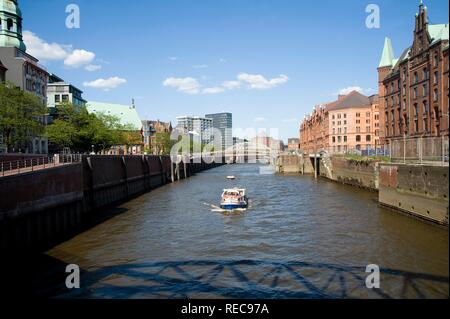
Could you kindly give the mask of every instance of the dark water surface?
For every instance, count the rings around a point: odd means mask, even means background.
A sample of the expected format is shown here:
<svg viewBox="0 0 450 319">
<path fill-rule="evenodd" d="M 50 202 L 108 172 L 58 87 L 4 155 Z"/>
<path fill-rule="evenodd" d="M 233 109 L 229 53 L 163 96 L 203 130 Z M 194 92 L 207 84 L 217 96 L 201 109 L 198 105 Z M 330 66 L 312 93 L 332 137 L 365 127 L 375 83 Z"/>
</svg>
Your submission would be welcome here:
<svg viewBox="0 0 450 319">
<path fill-rule="evenodd" d="M 124 212 L 64 243 L 49 251 L 48 255 L 65 263 L 76 263 L 82 268 L 82 286 L 80 290 L 60 294 L 58 297 L 108 298 L 300 298 L 449 298 L 449 257 L 448 230 L 437 227 L 378 207 L 377 194 L 324 181 L 316 181 L 309 176 L 259 175 L 259 165 L 228 165 L 199 174 L 186 180 L 162 187 L 120 206 Z M 246 212 L 229 216 L 214 212 L 205 203 L 218 205 L 223 187 L 246 187 L 253 206 Z M 381 270 L 381 289 L 369 290 L 365 286 L 366 268 L 370 264 L 377 264 Z M 227 174 L 239 177 L 236 181 L 226 181 Z"/>
</svg>

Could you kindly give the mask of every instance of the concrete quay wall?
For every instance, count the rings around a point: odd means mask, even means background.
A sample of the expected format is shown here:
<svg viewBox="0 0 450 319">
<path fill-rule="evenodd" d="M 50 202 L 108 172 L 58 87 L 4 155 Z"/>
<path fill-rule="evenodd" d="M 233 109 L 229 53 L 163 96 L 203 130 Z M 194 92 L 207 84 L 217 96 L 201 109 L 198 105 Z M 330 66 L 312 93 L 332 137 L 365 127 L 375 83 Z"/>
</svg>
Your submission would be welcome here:
<svg viewBox="0 0 450 319">
<path fill-rule="evenodd" d="M 379 194 L 379 200 L 380 204 L 389 208 L 448 227 L 449 223 L 449 174 L 448 167 L 438 166 L 406 164 L 381 164 L 379 177 L 380 181 Z"/>
<path fill-rule="evenodd" d="M 97 218 L 101 209 L 127 200 L 173 181 L 186 178 L 198 172 L 222 165 L 218 163 L 187 163 L 173 164 L 169 156 L 84 156 L 79 163 L 11 176 L 0 177 L 0 251 L 35 250 L 52 245 L 62 238 L 76 233 L 79 228 Z"/>
<path fill-rule="evenodd" d="M 379 184 L 378 177 L 379 163 L 374 161 L 359 161 L 351 160 L 340 157 L 333 157 L 329 158 L 324 158 L 320 160 L 320 176 L 334 181 L 340 183 L 366 189 L 377 192 Z"/>
</svg>

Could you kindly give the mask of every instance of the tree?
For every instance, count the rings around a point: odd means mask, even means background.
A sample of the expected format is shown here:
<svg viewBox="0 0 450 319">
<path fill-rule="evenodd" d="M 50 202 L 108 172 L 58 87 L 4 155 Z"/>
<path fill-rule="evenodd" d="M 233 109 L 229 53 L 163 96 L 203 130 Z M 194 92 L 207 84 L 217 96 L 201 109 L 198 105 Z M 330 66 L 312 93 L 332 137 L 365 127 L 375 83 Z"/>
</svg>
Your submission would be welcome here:
<svg viewBox="0 0 450 319">
<path fill-rule="evenodd" d="M 56 120 L 50 125 L 46 126 L 45 134 L 48 138 L 50 142 L 55 144 L 60 148 L 69 147 L 72 151 L 81 152 L 90 152 L 93 144 L 96 151 L 108 150 L 112 145 L 124 145 L 126 139 L 122 132 L 124 128 L 120 123 L 119 118 L 110 115 L 89 113 L 85 107 L 75 105 L 68 103 L 59 104 L 56 114 Z"/>
<path fill-rule="evenodd" d="M 44 118 L 46 114 L 46 107 L 40 99 L 34 95 L 19 89 L 13 83 L 8 82 L 4 83 L 0 83 L 0 134 L 2 135 L 8 153 L 15 147 L 21 148 L 34 136 L 40 136 L 44 130 Z"/>
</svg>

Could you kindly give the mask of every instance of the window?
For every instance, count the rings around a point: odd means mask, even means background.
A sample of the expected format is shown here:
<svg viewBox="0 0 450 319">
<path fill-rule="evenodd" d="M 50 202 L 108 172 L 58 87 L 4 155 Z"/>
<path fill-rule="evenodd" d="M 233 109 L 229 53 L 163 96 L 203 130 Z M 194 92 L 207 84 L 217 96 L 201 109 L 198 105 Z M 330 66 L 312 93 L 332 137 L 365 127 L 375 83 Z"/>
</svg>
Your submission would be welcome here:
<svg viewBox="0 0 450 319">
<path fill-rule="evenodd" d="M 424 68 L 423 72 L 424 80 L 427 80 L 429 77 L 429 72 L 427 68 Z"/>
<path fill-rule="evenodd" d="M 438 67 L 439 59 L 438 55 L 436 54 L 434 57 L 434 67 Z"/>
<path fill-rule="evenodd" d="M 366 115 L 366 117 L 370 117 L 371 116 L 370 112 L 367 112 Z"/>
<path fill-rule="evenodd" d="M 360 120 L 356 120 L 356 124 L 360 124 Z"/>
<path fill-rule="evenodd" d="M 370 124 L 371 120 L 370 122 L 370 119 L 366 119 L 366 124 Z"/>
<path fill-rule="evenodd" d="M 414 95 L 413 93 L 414 99 L 417 99 L 418 95 L 418 90 L 416 86 L 414 89 Z"/>
<path fill-rule="evenodd" d="M 342 141 L 342 137 L 340 136 L 338 136 L 338 143 L 341 143 Z"/>
<path fill-rule="evenodd" d="M 7 30 L 9 31 L 13 31 L 13 20 L 9 18 L 8 20 L 7 18 Z"/>
<path fill-rule="evenodd" d="M 371 127 L 369 126 L 366 127 L 366 131 L 367 133 L 371 132 Z"/>
<path fill-rule="evenodd" d="M 434 89 L 433 98 L 434 101 L 438 101 L 438 89 Z"/>
<path fill-rule="evenodd" d="M 344 136 L 344 141 L 346 144 L 347 140 L 347 136 Z"/>
<path fill-rule="evenodd" d="M 371 140 L 371 135 L 366 135 L 366 142 L 370 142 Z"/>
<path fill-rule="evenodd" d="M 332 138 L 332 142 L 335 143 L 336 142 L 336 138 L 334 135 Z"/>
<path fill-rule="evenodd" d="M 361 142 L 361 137 L 362 136 L 358 135 L 356 137 L 356 142 Z"/>
<path fill-rule="evenodd" d="M 362 116 L 361 115 L 360 113 L 356 113 L 356 117 L 358 118 Z"/>
<path fill-rule="evenodd" d="M 423 95 L 424 97 L 428 96 L 428 86 L 429 85 L 425 84 L 423 86 Z"/>
<path fill-rule="evenodd" d="M 60 95 L 55 95 L 55 103 L 59 103 L 61 100 L 60 99 Z"/>
<path fill-rule="evenodd" d="M 69 100 L 69 96 L 67 95 L 62 95 L 62 101 L 64 102 L 68 102 Z"/>
<path fill-rule="evenodd" d="M 339 119 L 341 119 L 341 114 L 338 114 L 337 117 Z"/>
<path fill-rule="evenodd" d="M 429 109 L 427 101 L 424 101 L 423 105 L 424 107 L 424 113 L 427 114 L 429 113 Z"/>
<path fill-rule="evenodd" d="M 419 112 L 418 108 L 418 104 L 416 104 L 418 103 L 414 104 L 415 114 L 415 116 L 418 116 Z"/>
<path fill-rule="evenodd" d="M 436 72 L 438 71 L 434 72 L 434 84 L 438 84 L 439 76 L 438 77 L 438 72 Z"/>
<path fill-rule="evenodd" d="M 360 133 L 360 127 L 356 127 L 356 132 L 359 133 Z"/>
<path fill-rule="evenodd" d="M 414 73 L 415 83 L 418 83 L 419 81 L 419 76 L 417 72 Z"/>
<path fill-rule="evenodd" d="M 345 126 L 347 123 L 347 121 L 345 120 L 343 122 Z"/>
<path fill-rule="evenodd" d="M 334 120 L 335 119 L 335 115 L 332 115 L 332 119 Z"/>
<path fill-rule="evenodd" d="M 345 114 L 343 116 L 345 120 L 347 118 L 347 114 Z"/>
<path fill-rule="evenodd" d="M 347 127 L 344 127 L 344 132 L 346 135 L 347 131 Z"/>
</svg>

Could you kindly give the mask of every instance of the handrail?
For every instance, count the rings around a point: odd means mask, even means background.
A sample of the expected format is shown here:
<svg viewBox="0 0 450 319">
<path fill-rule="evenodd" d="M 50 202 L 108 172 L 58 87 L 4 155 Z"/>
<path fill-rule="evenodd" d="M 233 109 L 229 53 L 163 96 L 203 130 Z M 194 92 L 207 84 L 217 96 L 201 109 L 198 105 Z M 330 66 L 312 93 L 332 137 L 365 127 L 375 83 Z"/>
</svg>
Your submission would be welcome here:
<svg viewBox="0 0 450 319">
<path fill-rule="evenodd" d="M 82 154 L 58 154 L 52 157 L 46 156 L 35 157 L 28 159 L 24 159 L 16 160 L 12 161 L 0 162 L 0 177 L 13 175 L 17 175 L 26 172 L 32 172 L 38 170 L 65 165 L 81 162 L 82 158 Z"/>
</svg>

